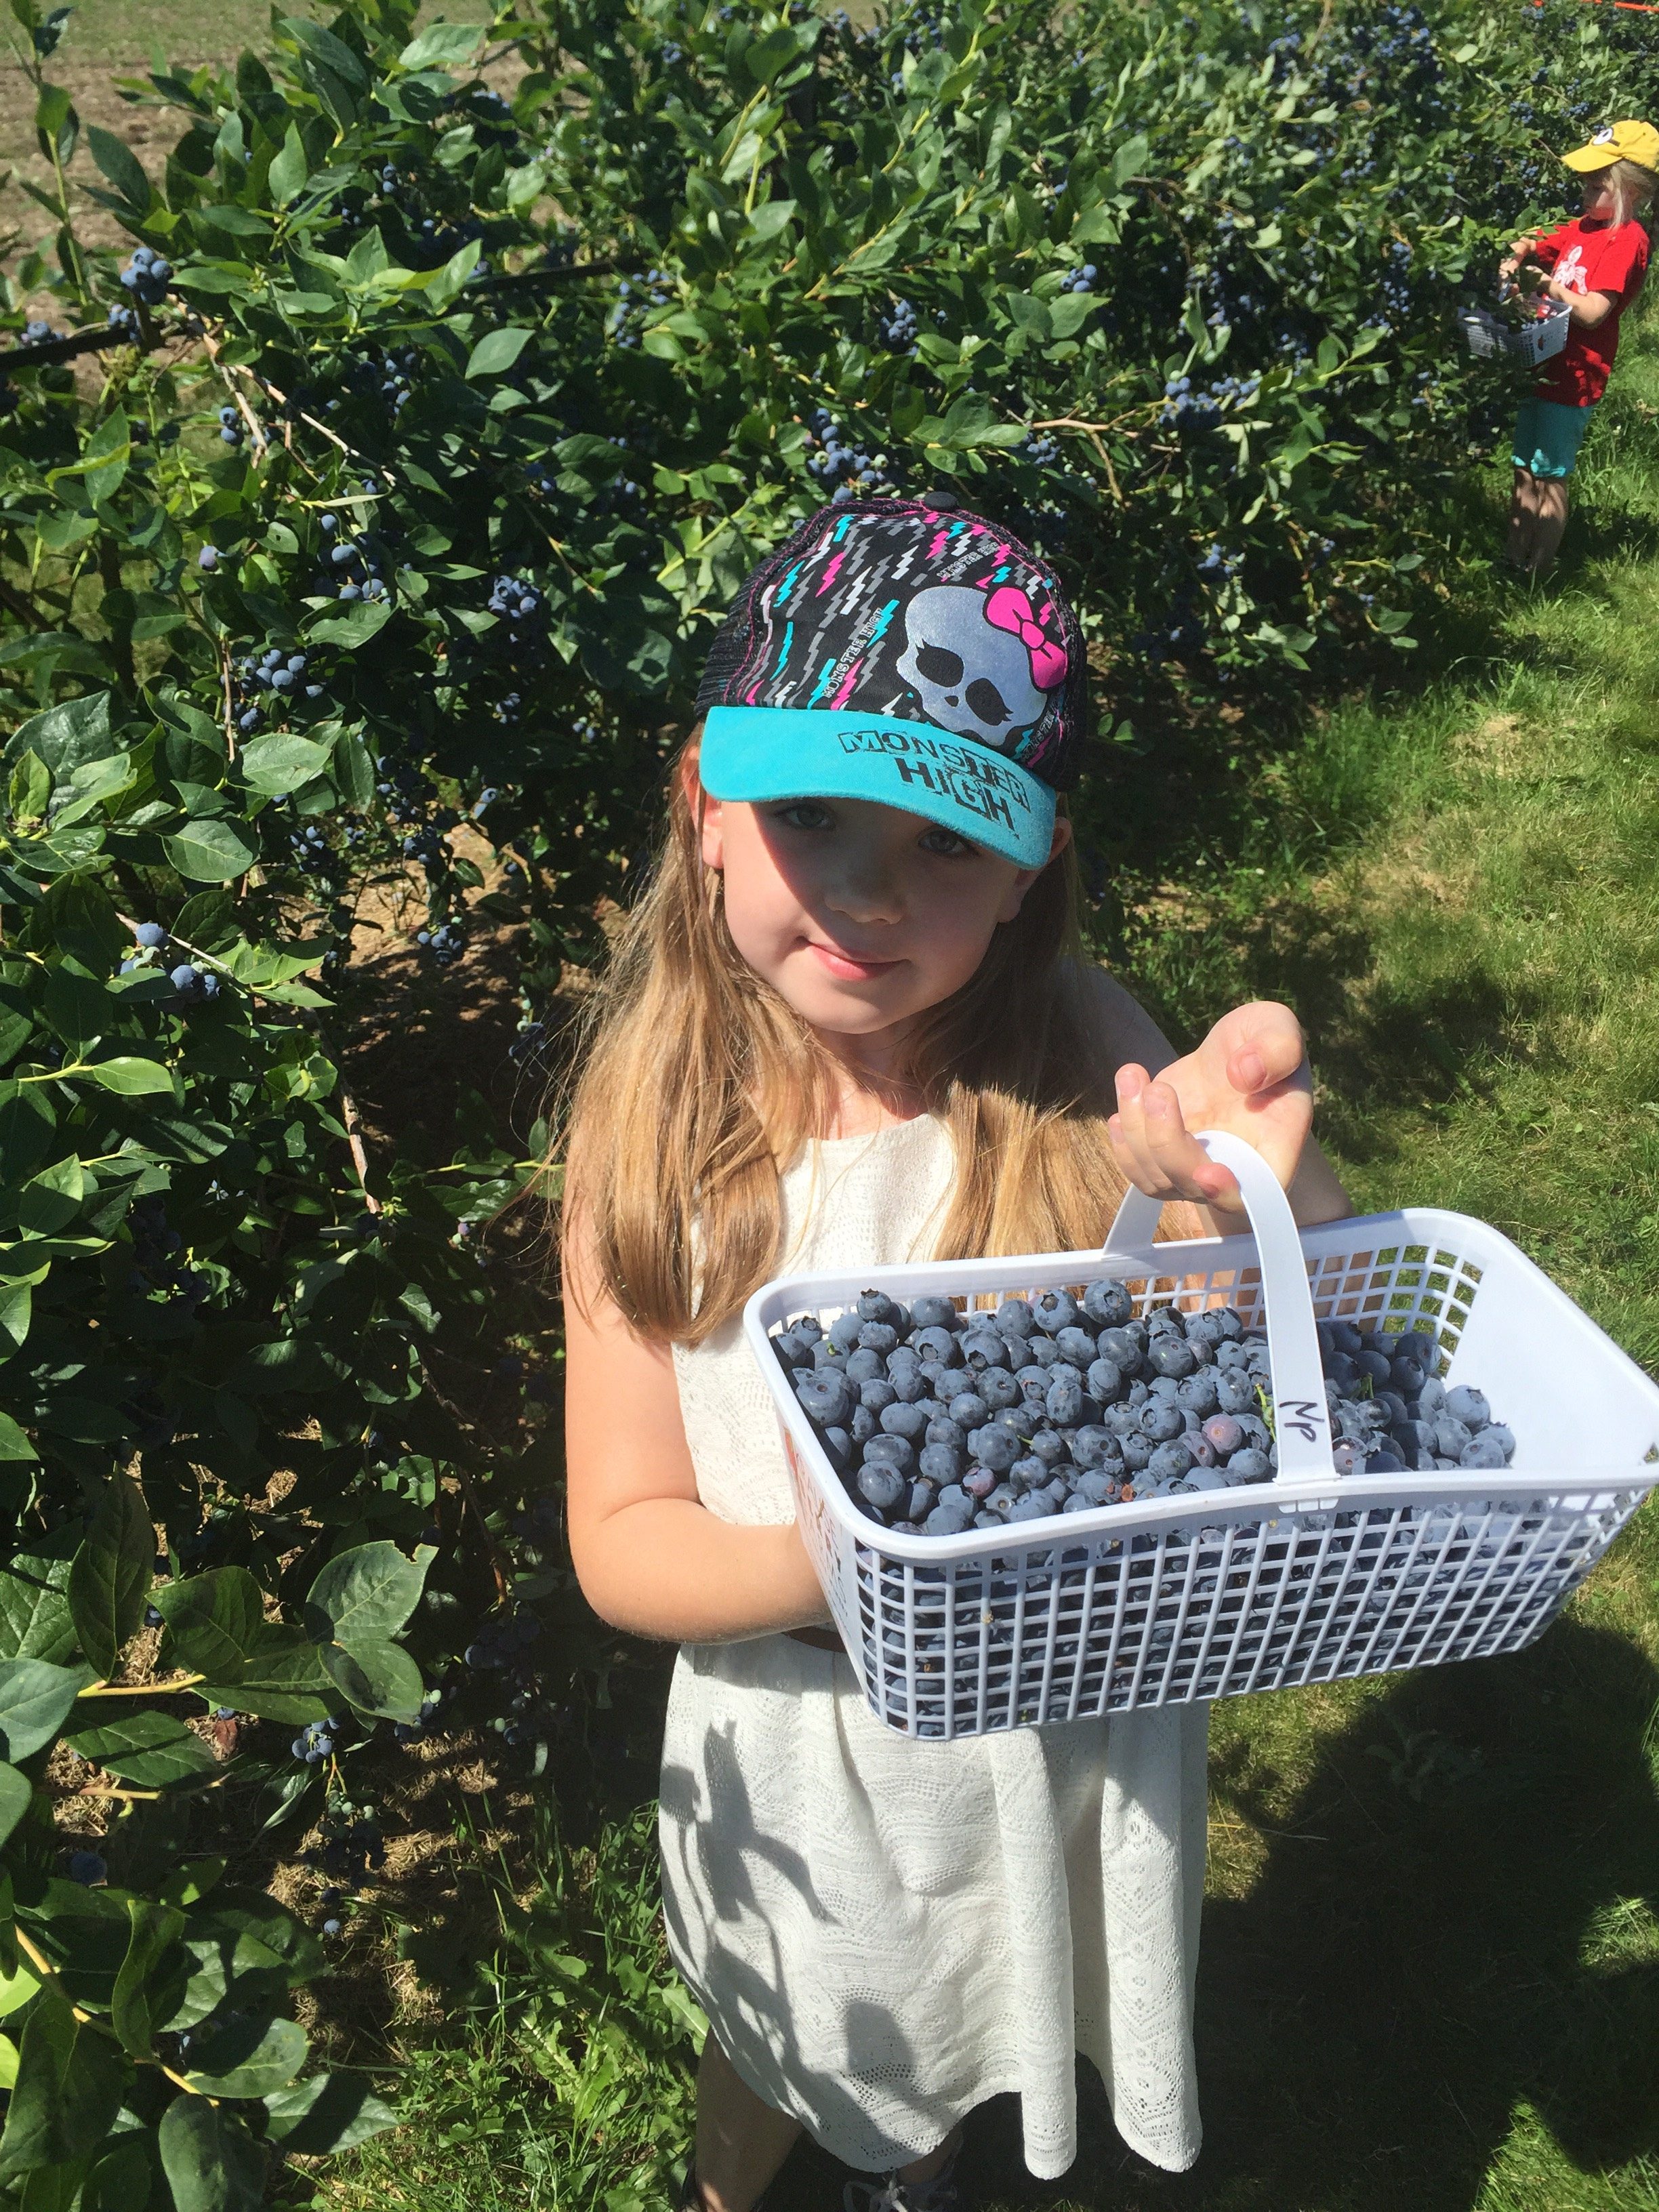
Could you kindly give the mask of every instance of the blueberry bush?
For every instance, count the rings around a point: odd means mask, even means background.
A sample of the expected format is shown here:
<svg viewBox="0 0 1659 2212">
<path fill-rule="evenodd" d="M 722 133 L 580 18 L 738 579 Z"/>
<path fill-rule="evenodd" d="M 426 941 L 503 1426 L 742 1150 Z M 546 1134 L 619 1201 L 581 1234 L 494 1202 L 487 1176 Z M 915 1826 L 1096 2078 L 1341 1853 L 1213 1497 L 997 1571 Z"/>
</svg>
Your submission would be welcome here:
<svg viewBox="0 0 1659 2212">
<path fill-rule="evenodd" d="M 66 11 L 9 0 L 28 52 L 52 233 L 3 280 L 0 318 L 20 349 L 0 387 L 0 1534 L 1 2191 L 31 2207 L 144 2199 L 191 2212 L 255 2205 L 278 2158 L 356 2142 L 388 2118 L 362 2079 L 313 2069 L 290 2003 L 386 1853 L 363 1753 L 476 1724 L 538 1775 L 605 1652 L 580 1620 L 562 1550 L 545 1297 L 520 1253 L 546 1123 L 499 1142 L 483 1113 L 449 1157 L 370 1148 L 342 1068 L 382 972 L 362 949 L 402 900 L 432 988 L 466 1004 L 486 942 L 510 959 L 525 1081 L 544 1080 L 568 995 L 635 877 L 708 638 L 747 566 L 823 499 L 892 489 L 972 503 L 1035 543 L 1079 597 L 1109 724 L 1393 661 L 1466 559 L 1460 483 L 1513 392 L 1456 351 L 1455 306 L 1488 290 L 1498 244 L 1561 200 L 1550 150 L 1658 89 L 1644 20 L 1448 0 L 1332 16 L 1315 5 L 898 7 L 875 20 L 693 0 L 506 0 L 492 26 L 416 25 L 415 0 L 354 0 L 329 22 L 287 16 L 230 70 L 159 67 L 126 88 L 178 123 L 161 172 L 78 117 L 53 72 Z M 227 1838 L 268 1826 L 307 1838 L 320 1921 L 226 1878 Z M 77 233 L 77 189 L 128 239 L 115 252 Z M 61 329 L 94 337 L 77 367 L 49 356 Z"/>
</svg>

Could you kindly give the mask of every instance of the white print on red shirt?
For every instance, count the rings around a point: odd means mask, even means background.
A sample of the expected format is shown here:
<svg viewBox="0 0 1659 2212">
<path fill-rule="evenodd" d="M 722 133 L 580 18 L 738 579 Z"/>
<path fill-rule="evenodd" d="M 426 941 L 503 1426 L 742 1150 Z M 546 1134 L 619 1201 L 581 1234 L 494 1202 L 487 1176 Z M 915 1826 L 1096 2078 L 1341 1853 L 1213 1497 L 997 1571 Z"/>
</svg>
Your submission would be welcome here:
<svg viewBox="0 0 1659 2212">
<path fill-rule="evenodd" d="M 1587 288 L 1582 264 L 1583 249 L 1581 244 L 1576 244 L 1557 264 L 1552 274 L 1556 282 L 1583 295 Z"/>
</svg>

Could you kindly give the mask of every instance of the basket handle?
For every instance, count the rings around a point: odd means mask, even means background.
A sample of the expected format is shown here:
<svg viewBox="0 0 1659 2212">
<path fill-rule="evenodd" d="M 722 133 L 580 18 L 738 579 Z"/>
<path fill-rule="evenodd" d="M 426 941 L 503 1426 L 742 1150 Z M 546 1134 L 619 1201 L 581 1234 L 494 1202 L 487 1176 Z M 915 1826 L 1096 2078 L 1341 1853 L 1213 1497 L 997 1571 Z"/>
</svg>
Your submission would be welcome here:
<svg viewBox="0 0 1659 2212">
<path fill-rule="evenodd" d="M 1254 1146 L 1224 1131 L 1199 1132 L 1195 1141 L 1237 1176 L 1260 1263 L 1270 1347 L 1279 1481 L 1335 1479 L 1323 1373 L 1305 1258 L 1289 1200 L 1272 1170 Z M 1151 1247 L 1165 1201 L 1131 1188 L 1121 1204 L 1104 1248 L 1109 1257 L 1122 1249 Z"/>
</svg>

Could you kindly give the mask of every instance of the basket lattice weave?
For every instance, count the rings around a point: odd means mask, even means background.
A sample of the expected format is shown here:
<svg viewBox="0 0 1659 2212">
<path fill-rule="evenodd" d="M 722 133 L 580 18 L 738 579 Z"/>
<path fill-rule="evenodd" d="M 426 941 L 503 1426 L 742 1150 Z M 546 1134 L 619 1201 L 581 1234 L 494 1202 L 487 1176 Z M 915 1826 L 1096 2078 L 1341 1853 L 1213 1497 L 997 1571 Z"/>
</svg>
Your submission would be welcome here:
<svg viewBox="0 0 1659 2212">
<path fill-rule="evenodd" d="M 1278 1186 L 1248 1147 L 1212 1135 L 1204 1141 L 1241 1176 L 1254 1235 L 1153 1246 L 1156 1209 L 1131 1197 L 1104 1251 L 872 1270 L 866 1278 L 804 1277 L 769 1284 L 751 1300 L 744 1322 L 775 1396 L 803 1530 L 848 1655 L 877 1717 L 914 1737 L 946 1738 L 1517 1650 L 1540 1634 L 1659 1478 L 1659 1389 L 1505 1237 L 1470 1218 L 1422 1209 L 1338 1222 L 1298 1234 Z M 1103 1508 L 1009 1528 L 934 1538 L 883 1528 L 850 1500 L 767 1340 L 771 1328 L 807 1310 L 827 1323 L 872 1285 L 902 1300 L 932 1292 L 979 1304 L 1061 1285 L 1075 1291 L 1102 1273 L 1125 1280 L 1139 1312 L 1172 1299 L 1189 1310 L 1225 1303 L 1268 1334 L 1280 1467 L 1273 1483 Z M 1436 1337 L 1443 1376 L 1482 1386 L 1518 1440 L 1514 1466 L 1497 1472 L 1336 1476 L 1320 1375 L 1315 1317 Z M 1573 1375 L 1571 1404 L 1553 1376 Z"/>
</svg>

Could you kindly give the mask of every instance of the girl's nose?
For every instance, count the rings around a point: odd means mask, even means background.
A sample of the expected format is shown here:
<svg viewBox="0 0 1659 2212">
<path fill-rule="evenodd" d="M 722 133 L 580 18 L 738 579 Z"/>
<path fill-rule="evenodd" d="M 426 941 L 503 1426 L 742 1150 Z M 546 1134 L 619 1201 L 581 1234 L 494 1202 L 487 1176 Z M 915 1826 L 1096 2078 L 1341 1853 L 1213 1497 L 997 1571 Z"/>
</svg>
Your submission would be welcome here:
<svg viewBox="0 0 1659 2212">
<path fill-rule="evenodd" d="M 903 900 L 896 874 L 874 854 L 848 862 L 827 887 L 827 903 L 850 920 L 861 923 L 896 923 L 903 918 Z"/>
</svg>

